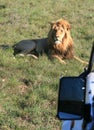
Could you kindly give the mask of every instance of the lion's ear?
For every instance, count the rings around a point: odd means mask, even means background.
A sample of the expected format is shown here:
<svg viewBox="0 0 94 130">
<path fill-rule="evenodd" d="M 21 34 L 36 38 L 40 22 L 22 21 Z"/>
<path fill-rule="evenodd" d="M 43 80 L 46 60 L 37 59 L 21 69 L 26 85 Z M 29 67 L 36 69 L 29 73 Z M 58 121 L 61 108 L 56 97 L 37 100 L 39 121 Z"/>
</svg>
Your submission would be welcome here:
<svg viewBox="0 0 94 130">
<path fill-rule="evenodd" d="M 68 30 L 72 29 L 71 28 L 71 27 L 70 23 L 66 20 L 63 20 L 62 18 L 62 24 L 63 22 L 62 26 L 64 23 L 65 28 Z"/>
<path fill-rule="evenodd" d="M 48 23 L 52 26 L 52 25 L 56 23 L 53 21 Z"/>
<path fill-rule="evenodd" d="M 71 26 L 68 22 L 67 26 L 67 30 L 70 30 L 71 28 Z"/>
<path fill-rule="evenodd" d="M 51 29 L 53 27 L 56 22 L 49 22 Z"/>
</svg>

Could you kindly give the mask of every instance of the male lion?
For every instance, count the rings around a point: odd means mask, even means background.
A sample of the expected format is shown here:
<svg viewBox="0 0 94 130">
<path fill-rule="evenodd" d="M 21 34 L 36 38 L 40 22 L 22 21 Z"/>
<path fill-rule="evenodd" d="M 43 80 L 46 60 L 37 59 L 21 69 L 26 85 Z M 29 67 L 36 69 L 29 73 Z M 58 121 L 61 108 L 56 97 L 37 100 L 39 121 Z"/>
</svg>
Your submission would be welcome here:
<svg viewBox="0 0 94 130">
<path fill-rule="evenodd" d="M 14 55 L 19 54 L 31 54 L 34 58 L 38 58 L 39 55 L 45 53 L 51 58 L 52 57 L 59 59 L 62 63 L 65 63 L 64 59 L 69 59 L 74 58 L 78 60 L 83 63 L 85 63 L 84 61 L 80 59 L 75 56 L 74 57 L 73 47 L 74 49 L 73 45 L 74 47 L 73 41 L 70 34 L 70 28 L 71 28 L 69 23 L 65 20 L 61 19 L 57 20 L 56 22 L 52 22 L 51 24 L 51 28 L 48 34 L 48 37 L 47 38 L 39 39 L 27 40 L 23 40 L 13 46 L 14 50 Z"/>
</svg>

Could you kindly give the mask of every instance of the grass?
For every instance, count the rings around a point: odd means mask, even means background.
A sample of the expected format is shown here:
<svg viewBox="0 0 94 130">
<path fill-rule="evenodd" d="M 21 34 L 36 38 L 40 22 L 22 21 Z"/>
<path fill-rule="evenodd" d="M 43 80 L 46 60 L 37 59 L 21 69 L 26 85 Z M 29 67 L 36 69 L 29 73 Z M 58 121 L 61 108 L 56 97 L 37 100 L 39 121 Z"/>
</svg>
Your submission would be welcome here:
<svg viewBox="0 0 94 130">
<path fill-rule="evenodd" d="M 4 49 L 6 48 L 0 48 L 0 113 L 0 130 L 61 130 L 61 122 L 56 118 L 56 114 L 58 91 L 58 86 L 60 75 L 67 76 L 79 75 L 83 70 L 86 66 L 74 60 L 66 60 L 67 65 L 63 65 L 57 61 L 59 60 L 49 61 L 45 55 L 36 60 L 30 57 L 21 57 L 17 56 L 14 60 L 12 48 Z M 56 1 L 48 0 L 41 1 L 43 0 L 30 0 L 32 1 L 26 0 L 1 0 L 0 5 L 0 45 L 6 45 L 10 46 L 24 39 L 42 38 L 46 37 L 50 28 L 49 22 L 56 20 L 60 18 L 64 18 L 68 20 L 71 24 L 71 34 L 73 38 L 75 46 L 75 54 L 84 60 L 88 61 L 89 59 L 93 38 L 94 40 L 94 30 L 93 26 L 94 20 L 94 4 L 93 0 L 69 0 L 62 0 Z"/>
</svg>

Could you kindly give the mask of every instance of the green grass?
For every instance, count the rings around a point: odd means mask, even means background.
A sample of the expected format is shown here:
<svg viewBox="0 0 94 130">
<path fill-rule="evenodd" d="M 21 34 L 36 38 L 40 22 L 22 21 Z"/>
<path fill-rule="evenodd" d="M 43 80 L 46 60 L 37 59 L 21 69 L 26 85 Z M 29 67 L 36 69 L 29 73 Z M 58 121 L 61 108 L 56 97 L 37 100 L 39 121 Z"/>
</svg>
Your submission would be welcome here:
<svg viewBox="0 0 94 130">
<path fill-rule="evenodd" d="M 0 48 L 0 130 L 61 130 L 61 123 L 56 117 L 57 100 L 58 94 L 58 89 L 59 79 L 61 75 L 66 76 L 70 76 L 79 75 L 83 71 L 86 66 L 73 59 L 74 60 L 66 60 L 67 65 L 63 65 L 56 60 L 51 62 L 45 55 L 36 60 L 30 57 L 21 57 L 17 56 L 14 60 L 12 48 L 6 49 Z M 60 1 L 52 0 L 30 0 L 32 1 L 26 0 L 1 0 L 0 5 L 0 45 L 8 45 L 10 46 L 24 39 L 42 38 L 46 37 L 50 28 L 49 22 L 56 20 L 60 18 L 64 18 L 68 20 L 71 24 L 71 34 L 73 38 L 75 46 L 75 54 L 85 61 L 89 60 L 90 53 L 94 36 L 94 0 L 58 0 Z M 25 81 L 29 81 L 26 86 Z"/>
</svg>

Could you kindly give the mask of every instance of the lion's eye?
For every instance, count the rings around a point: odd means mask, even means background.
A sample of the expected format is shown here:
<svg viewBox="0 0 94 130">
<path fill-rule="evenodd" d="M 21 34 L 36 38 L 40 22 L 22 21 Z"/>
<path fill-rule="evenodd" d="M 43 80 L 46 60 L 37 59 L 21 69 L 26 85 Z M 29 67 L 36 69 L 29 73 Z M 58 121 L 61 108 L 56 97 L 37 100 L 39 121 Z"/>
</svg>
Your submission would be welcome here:
<svg viewBox="0 0 94 130">
<path fill-rule="evenodd" d="M 63 32 L 63 29 L 61 29 L 61 32 Z"/>
</svg>

